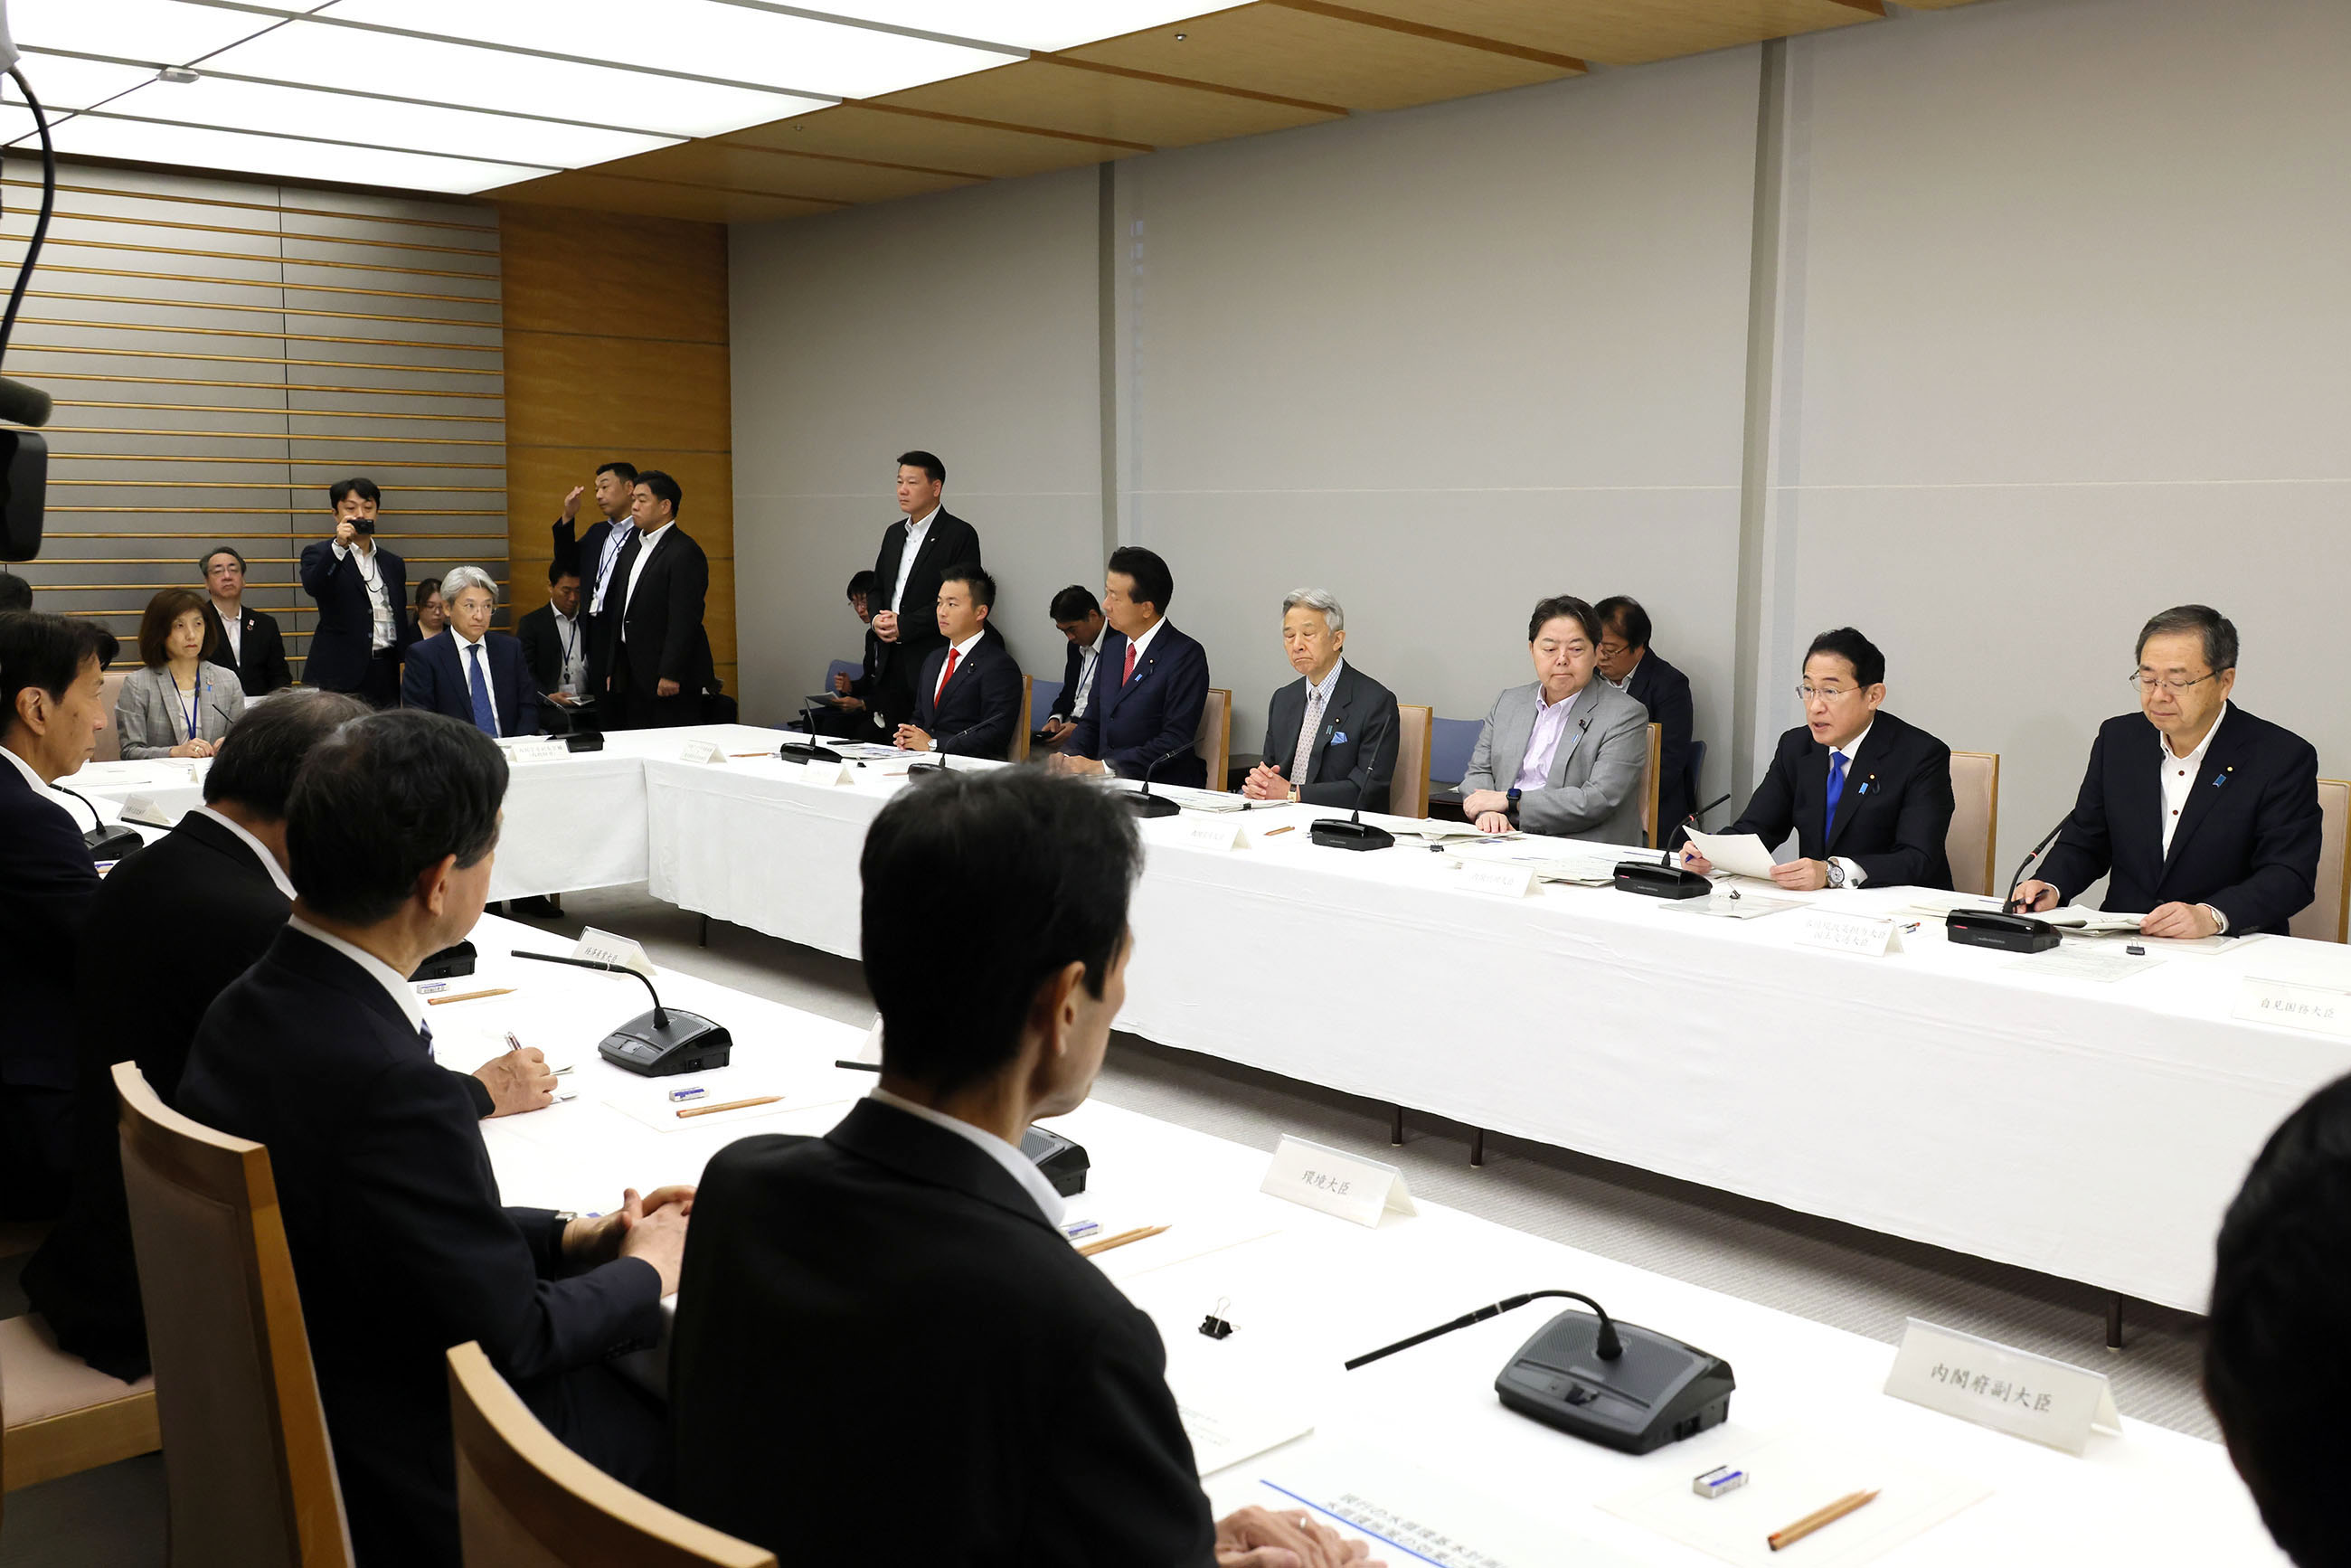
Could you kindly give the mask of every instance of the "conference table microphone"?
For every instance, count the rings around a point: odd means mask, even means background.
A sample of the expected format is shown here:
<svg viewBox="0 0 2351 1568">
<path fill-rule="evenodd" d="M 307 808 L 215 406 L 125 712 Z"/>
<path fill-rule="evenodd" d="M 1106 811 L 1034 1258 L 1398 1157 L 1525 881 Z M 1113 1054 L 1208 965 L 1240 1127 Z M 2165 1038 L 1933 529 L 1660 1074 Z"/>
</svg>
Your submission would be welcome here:
<svg viewBox="0 0 2351 1568">
<path fill-rule="evenodd" d="M 2022 860 L 2001 901 L 2001 908 L 1997 911 L 1954 909 L 1945 918 L 1947 942 L 2019 953 L 2041 952 L 2058 947 L 2063 937 L 2053 924 L 2016 908 L 2016 889 L 2035 862 L 2041 859 L 2071 821 L 2071 811 Z"/>
<path fill-rule="evenodd" d="M 599 1043 L 600 1057 L 629 1071 L 646 1076 L 667 1076 L 726 1066 L 731 1059 L 731 1035 L 727 1029 L 703 1016 L 681 1009 L 664 1009 L 650 977 L 627 966 L 513 948 L 515 957 L 634 977 L 646 986 L 653 1004 L 652 1011 L 626 1021 Z"/>
<path fill-rule="evenodd" d="M 777 755 L 779 759 L 802 763 L 825 762 L 839 762 L 843 759 L 840 752 L 818 743 L 818 730 L 814 716 L 814 704 L 804 702 L 801 715 L 810 738 L 805 742 L 787 740 L 779 746 Z"/>
<path fill-rule="evenodd" d="M 1151 776 L 1167 760 L 1179 753 L 1174 749 L 1146 766 L 1143 778 L 1142 791 L 1123 794 L 1124 802 L 1137 816 L 1147 819 L 1176 815 L 1180 810 L 1180 803 L 1170 798 L 1150 794 Z"/>
<path fill-rule="evenodd" d="M 1326 819 L 1316 820 L 1310 829 L 1310 840 L 1317 845 L 1356 851 L 1371 851 L 1393 847 L 1395 841 L 1394 834 L 1373 824 L 1363 823 L 1361 820 L 1362 802 L 1368 782 L 1368 773 L 1356 779 L 1356 798 L 1353 816 L 1343 821 Z"/>
</svg>

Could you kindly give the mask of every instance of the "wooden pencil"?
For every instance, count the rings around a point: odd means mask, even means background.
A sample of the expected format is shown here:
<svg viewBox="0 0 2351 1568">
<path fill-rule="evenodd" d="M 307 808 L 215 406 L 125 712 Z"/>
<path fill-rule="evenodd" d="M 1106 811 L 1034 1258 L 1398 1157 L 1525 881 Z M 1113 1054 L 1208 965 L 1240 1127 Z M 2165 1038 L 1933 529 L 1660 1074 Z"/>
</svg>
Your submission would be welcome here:
<svg viewBox="0 0 2351 1568">
<path fill-rule="evenodd" d="M 771 1094 L 701 1106 L 681 1108 L 674 1113 L 678 1118 L 687 1118 L 778 1102 L 784 1097 Z"/>
<path fill-rule="evenodd" d="M 1165 1232 L 1170 1228 L 1165 1225 L 1134 1228 L 1113 1236 L 1087 1242 L 1077 1247 L 1080 1255 L 1090 1256 Z"/>
<path fill-rule="evenodd" d="M 436 1006 L 511 993 L 516 988 L 493 988 L 456 994 L 426 998 L 427 1004 Z"/>
<path fill-rule="evenodd" d="M 1767 1543 L 1771 1551 L 1777 1552 L 1869 1503 L 1880 1495 L 1877 1490 L 1848 1494 L 1767 1537 Z"/>
</svg>

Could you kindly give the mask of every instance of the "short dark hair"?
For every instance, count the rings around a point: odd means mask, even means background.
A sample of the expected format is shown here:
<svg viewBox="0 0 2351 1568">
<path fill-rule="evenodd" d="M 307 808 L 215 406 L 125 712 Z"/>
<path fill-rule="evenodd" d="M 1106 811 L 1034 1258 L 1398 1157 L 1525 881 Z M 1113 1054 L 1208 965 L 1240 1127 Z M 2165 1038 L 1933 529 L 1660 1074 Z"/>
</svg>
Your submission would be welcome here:
<svg viewBox="0 0 2351 1568">
<path fill-rule="evenodd" d="M 1050 608 L 1050 619 L 1056 622 L 1081 621 L 1100 612 L 1100 603 L 1092 592 L 1082 586 L 1072 584 L 1060 591 L 1053 596 Z"/>
<path fill-rule="evenodd" d="M 427 598 L 438 593 L 441 586 L 441 578 L 437 576 L 419 578 L 415 585 L 413 597 L 413 607 L 418 610 L 422 609 Z"/>
<path fill-rule="evenodd" d="M 94 656 L 101 668 L 111 663 L 120 649 L 117 637 L 88 619 L 26 612 L 0 612 L 0 737 L 17 722 L 17 700 L 21 691 L 35 687 L 59 702 Z"/>
<path fill-rule="evenodd" d="M 1155 552 L 1142 547 L 1123 546 L 1111 552 L 1105 571 L 1129 576 L 1134 584 L 1133 599 L 1152 604 L 1157 616 L 1166 616 L 1174 588 L 1172 574 L 1165 560 Z"/>
<path fill-rule="evenodd" d="M 578 580 L 582 576 L 577 560 L 559 557 L 550 560 L 546 577 L 549 586 L 557 585 L 566 576 Z"/>
<path fill-rule="evenodd" d="M 1599 601 L 1593 607 L 1604 630 L 1613 630 L 1633 649 L 1647 650 L 1653 632 L 1652 621 L 1645 609 L 1637 601 L 1625 595 L 1614 595 Z"/>
<path fill-rule="evenodd" d="M 364 702 L 348 695 L 313 688 L 287 691 L 246 710 L 219 746 L 204 784 L 203 800 L 209 805 L 230 801 L 272 820 L 285 818 L 288 798 L 301 766 L 310 751 L 343 724 L 373 712 Z"/>
<path fill-rule="evenodd" d="M 330 919 L 368 926 L 388 918 L 411 896 L 419 875 L 444 856 L 455 855 L 461 866 L 474 866 L 495 847 L 509 768 L 496 743 L 477 727 L 439 714 L 413 708 L 371 713 L 343 725 L 313 748 L 297 776 L 286 806 L 290 875 L 304 904 Z"/>
<path fill-rule="evenodd" d="M 367 501 L 381 505 L 381 494 L 378 486 L 371 480 L 363 476 L 354 476 L 335 483 L 329 489 L 330 505 L 338 507 L 348 496 L 355 493 Z"/>
<path fill-rule="evenodd" d="M 932 482 L 943 485 L 947 473 L 943 461 L 935 455 L 926 451 L 915 450 L 901 454 L 896 465 L 919 467 Z"/>
<path fill-rule="evenodd" d="M 2336 1345 L 2342 1323 L 2351 1310 L 2351 1275 L 2342 1264 L 2351 1239 L 2351 1078 L 2341 1078 L 2316 1092 L 2272 1133 L 2220 1224 L 2205 1339 L 2204 1387 L 2231 1454 L 2278 1545 L 2303 1568 L 2338 1568 L 2348 1561 L 2336 1489 L 2351 1442 L 2339 1416 L 2351 1389 L 2351 1362 Z"/>
<path fill-rule="evenodd" d="M 954 564 L 941 570 L 941 584 L 950 581 L 963 581 L 969 587 L 975 607 L 994 608 L 997 590 L 995 579 L 976 561 L 967 561 Z"/>
<path fill-rule="evenodd" d="M 1843 658 L 1852 665 L 1857 684 L 1864 688 L 1884 682 L 1886 667 L 1885 657 L 1877 646 L 1854 627 L 1833 628 L 1817 635 L 1808 647 L 1804 660 L 1806 664 L 1816 654 L 1825 653 Z"/>
<path fill-rule="evenodd" d="M 871 600 L 878 585 L 878 580 L 871 569 L 862 569 L 853 574 L 845 590 L 845 597 L 862 595 Z"/>
<path fill-rule="evenodd" d="M 942 1094 L 987 1080 L 1015 1058 L 1026 1016 L 1040 985 L 1072 961 L 1084 964 L 1084 986 L 1098 998 L 1126 940 L 1128 904 L 1143 856 L 1131 813 L 1112 795 L 1080 780 L 1019 768 L 929 774 L 893 798 L 873 820 L 862 852 L 862 937 L 865 980 L 882 1016 L 885 1068 Z M 949 943 L 933 940 L 940 909 L 985 910 Z M 925 890 L 920 900 L 903 895 L 913 885 Z"/>
<path fill-rule="evenodd" d="M 207 577 L 212 560 L 221 554 L 228 554 L 235 559 L 241 572 L 249 572 L 249 566 L 246 559 L 235 547 L 222 543 L 206 551 L 199 559 L 199 578 Z"/>
<path fill-rule="evenodd" d="M 625 484 L 633 485 L 639 477 L 638 471 L 633 465 L 624 461 L 614 460 L 600 464 L 594 473 L 600 476 L 608 472 L 612 473 L 621 477 Z"/>
<path fill-rule="evenodd" d="M 190 588 L 166 588 L 154 594 L 143 611 L 136 643 L 142 664 L 152 668 L 169 661 L 168 638 L 174 624 L 183 614 L 193 612 L 203 614 L 208 596 Z M 219 636 L 211 617 L 204 617 L 204 633 L 198 658 L 210 659 L 217 656 Z"/>
<path fill-rule="evenodd" d="M 2134 656 L 2136 661 L 2143 657 L 2145 643 L 2153 636 L 2193 632 L 2200 633 L 2205 659 L 2214 674 L 2236 667 L 2239 655 L 2239 636 L 2233 623 L 2217 611 L 2203 604 L 2185 604 L 2163 611 L 2149 620 L 2139 632 Z"/>
<path fill-rule="evenodd" d="M 27 612 L 33 608 L 34 593 L 31 583 L 21 576 L 0 570 L 0 612 Z"/>
<path fill-rule="evenodd" d="M 1527 640 L 1531 644 L 1537 640 L 1543 626 L 1552 620 L 1565 618 L 1575 621 L 1592 643 L 1596 647 L 1601 632 L 1599 619 L 1593 607 L 1584 601 L 1571 595 L 1555 595 L 1538 601 L 1531 614 Z"/>
<path fill-rule="evenodd" d="M 633 482 L 647 488 L 657 500 L 666 501 L 672 507 L 674 517 L 682 508 L 682 488 L 671 476 L 661 470 L 650 469 L 640 472 Z"/>
</svg>

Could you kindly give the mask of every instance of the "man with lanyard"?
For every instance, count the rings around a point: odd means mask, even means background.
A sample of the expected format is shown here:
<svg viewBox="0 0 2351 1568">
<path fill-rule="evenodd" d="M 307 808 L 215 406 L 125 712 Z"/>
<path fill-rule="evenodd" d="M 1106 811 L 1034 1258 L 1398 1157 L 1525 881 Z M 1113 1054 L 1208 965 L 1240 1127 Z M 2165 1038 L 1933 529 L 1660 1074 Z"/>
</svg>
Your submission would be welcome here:
<svg viewBox="0 0 2351 1568">
<path fill-rule="evenodd" d="M 605 690 L 607 671 L 601 667 L 600 625 L 620 554 L 636 532 L 632 508 L 638 471 L 631 463 L 615 460 L 600 465 L 593 478 L 593 497 L 603 517 L 581 537 L 575 536 L 578 504 L 589 486 L 575 485 L 565 497 L 558 521 L 552 528 L 555 563 L 568 566 L 580 580 L 586 665 L 584 691 L 592 694 Z"/>
<path fill-rule="evenodd" d="M 407 588 L 403 560 L 374 540 L 381 491 L 368 478 L 355 477 L 339 482 L 329 489 L 336 526 L 333 538 L 306 545 L 300 559 L 300 578 L 319 609 L 304 676 L 309 685 L 357 695 L 379 709 L 398 705 L 400 657 L 417 638 L 413 625 L 400 612 Z"/>
</svg>

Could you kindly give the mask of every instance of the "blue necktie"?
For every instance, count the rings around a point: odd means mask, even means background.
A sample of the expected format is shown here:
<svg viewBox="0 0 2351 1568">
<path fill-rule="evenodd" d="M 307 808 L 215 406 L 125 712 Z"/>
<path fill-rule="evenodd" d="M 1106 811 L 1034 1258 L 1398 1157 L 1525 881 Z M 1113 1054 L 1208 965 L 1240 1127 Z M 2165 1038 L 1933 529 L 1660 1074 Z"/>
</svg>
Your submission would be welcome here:
<svg viewBox="0 0 2351 1568">
<path fill-rule="evenodd" d="M 422 1041 L 430 1058 L 433 1052 L 434 1036 L 428 1023 L 420 1023 L 418 1027 Z"/>
<path fill-rule="evenodd" d="M 469 678 L 473 721 L 484 733 L 496 737 L 498 732 L 482 661 L 483 644 L 476 643 L 468 650 L 473 658 Z"/>
<path fill-rule="evenodd" d="M 1844 786 L 1846 759 L 1842 753 L 1832 750 L 1826 792 L 1826 809 L 1823 831 L 1823 843 L 1833 834 L 1834 820 Z"/>
</svg>

